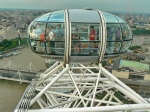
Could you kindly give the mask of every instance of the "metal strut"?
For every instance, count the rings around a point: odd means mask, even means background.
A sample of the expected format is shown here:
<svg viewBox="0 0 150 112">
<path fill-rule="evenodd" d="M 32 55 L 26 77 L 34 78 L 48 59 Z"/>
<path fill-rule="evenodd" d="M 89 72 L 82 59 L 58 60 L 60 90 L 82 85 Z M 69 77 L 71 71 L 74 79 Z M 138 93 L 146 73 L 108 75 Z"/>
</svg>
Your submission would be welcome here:
<svg viewBox="0 0 150 112">
<path fill-rule="evenodd" d="M 90 64 L 86 64 L 86 65 L 76 63 L 72 64 L 66 64 L 64 67 L 64 63 L 58 62 L 56 62 L 56 63 L 39 76 L 38 80 L 34 81 L 35 87 L 34 85 L 35 96 L 31 99 L 30 103 L 31 104 L 27 106 L 29 112 L 49 112 L 47 111 L 56 112 L 102 112 L 107 111 L 111 112 L 120 111 L 150 111 L 150 104 L 143 98 L 114 76 L 103 67 L 102 66 L 100 62 L 99 65 Z M 33 108 L 33 104 L 37 104 L 37 108 Z M 17 107 L 15 112 L 17 112 L 18 108 Z"/>
</svg>

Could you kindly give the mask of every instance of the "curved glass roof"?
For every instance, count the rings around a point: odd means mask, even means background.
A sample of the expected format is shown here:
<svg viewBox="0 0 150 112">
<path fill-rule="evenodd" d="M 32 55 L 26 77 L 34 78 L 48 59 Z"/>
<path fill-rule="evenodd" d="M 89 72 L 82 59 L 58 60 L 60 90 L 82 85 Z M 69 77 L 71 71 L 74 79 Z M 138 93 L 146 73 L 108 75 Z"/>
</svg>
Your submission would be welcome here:
<svg viewBox="0 0 150 112">
<path fill-rule="evenodd" d="M 51 13 L 51 14 L 48 20 L 50 22 L 65 22 L 64 15 L 64 11 L 58 11 Z"/>
<path fill-rule="evenodd" d="M 106 23 L 118 23 L 118 20 L 111 14 L 104 12 L 103 13 L 105 20 Z"/>
<path fill-rule="evenodd" d="M 37 21 L 47 21 L 51 13 L 46 13 L 48 14 L 43 15 L 36 20 Z"/>
<path fill-rule="evenodd" d="M 34 21 L 45 22 L 49 21 L 50 22 L 65 22 L 64 15 L 64 10 L 61 11 L 51 12 L 41 16 L 35 19 L 34 20 Z"/>
<path fill-rule="evenodd" d="M 69 16 L 69 21 L 72 22 L 79 22 L 94 23 L 98 23 L 100 22 L 100 18 L 99 13 L 95 10 L 78 9 L 77 9 L 70 9 L 68 10 Z M 63 10 L 59 11 L 51 12 L 41 16 L 41 17 L 36 18 L 34 21 L 49 22 L 65 22 L 65 10 Z M 115 15 L 109 13 L 103 12 L 102 12 L 106 23 L 125 23 L 125 21 L 119 17 Z"/>
<path fill-rule="evenodd" d="M 125 23 L 125 21 L 121 18 L 115 15 L 114 15 L 117 19 L 119 23 Z"/>
</svg>

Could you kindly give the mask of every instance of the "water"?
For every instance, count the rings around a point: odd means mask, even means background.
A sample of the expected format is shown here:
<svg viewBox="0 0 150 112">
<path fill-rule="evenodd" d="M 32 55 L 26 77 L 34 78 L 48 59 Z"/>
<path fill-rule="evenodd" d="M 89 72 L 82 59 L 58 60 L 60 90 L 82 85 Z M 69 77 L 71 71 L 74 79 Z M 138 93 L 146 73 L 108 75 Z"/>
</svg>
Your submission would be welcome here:
<svg viewBox="0 0 150 112">
<path fill-rule="evenodd" d="M 140 46 L 145 42 L 150 42 L 150 36 L 133 36 L 133 39 L 132 46 L 137 46 L 135 45 Z"/>
<path fill-rule="evenodd" d="M 36 54 L 31 51 L 29 47 L 24 47 L 26 48 L 21 49 L 21 54 L 15 55 L 16 56 L 11 56 L 6 58 L 0 59 L 0 66 L 6 66 L 4 67 L 8 66 L 7 67 L 9 66 L 8 62 L 9 64 L 9 60 L 11 60 L 10 67 L 15 68 L 19 68 L 28 69 L 28 70 L 30 69 L 30 65 L 32 65 L 31 68 L 33 71 L 40 70 L 44 70 L 46 69 L 45 62 L 44 64 L 45 59 L 43 58 L 42 58 Z M 30 64 L 31 63 L 33 64 Z"/>
<path fill-rule="evenodd" d="M 28 84 L 26 83 L 21 84 L 18 82 L 4 80 L 0 80 L 0 112 L 13 112 L 18 103 L 24 92 Z"/>
</svg>

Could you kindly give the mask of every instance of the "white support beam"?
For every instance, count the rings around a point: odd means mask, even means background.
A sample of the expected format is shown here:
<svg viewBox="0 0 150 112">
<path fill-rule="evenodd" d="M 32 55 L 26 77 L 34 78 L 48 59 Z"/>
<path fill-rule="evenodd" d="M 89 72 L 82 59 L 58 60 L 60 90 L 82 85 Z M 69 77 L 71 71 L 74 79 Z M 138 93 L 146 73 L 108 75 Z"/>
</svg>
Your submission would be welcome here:
<svg viewBox="0 0 150 112">
<path fill-rule="evenodd" d="M 93 105 L 93 104 L 95 97 L 98 86 L 99 81 L 101 73 L 101 64 L 99 64 L 99 73 L 97 77 L 96 84 L 94 89 L 93 96 L 91 104 L 91 108 Z"/>
<path fill-rule="evenodd" d="M 110 77 L 117 83 L 123 87 L 125 89 L 131 93 L 140 100 L 141 103 L 147 103 L 147 101 L 134 91 L 122 82 L 114 76 L 104 68 L 102 66 L 102 73 Z"/>
<path fill-rule="evenodd" d="M 50 70 L 45 74 L 38 79 L 37 82 L 33 81 L 34 89 L 37 94 L 30 102 L 30 106 L 32 106 L 34 102 L 37 102 L 41 109 L 39 110 L 30 110 L 29 108 L 29 112 L 35 111 L 44 112 L 48 111 L 55 112 L 103 112 L 108 111 L 106 112 L 115 111 L 123 111 L 132 110 L 131 107 L 132 105 L 134 110 L 138 110 L 143 109 L 142 106 L 147 106 L 143 108 L 146 109 L 150 109 L 147 105 L 148 103 L 145 99 L 140 96 L 114 76 L 106 70 L 100 65 L 95 67 L 93 65 L 89 65 L 75 64 L 74 67 L 70 68 L 68 63 L 64 67 L 64 65 L 59 63 L 59 65 L 54 67 L 54 68 Z M 124 103 L 122 100 L 123 97 L 127 102 L 129 98 L 132 102 L 134 102 L 135 104 L 131 104 L 123 105 Z M 94 72 L 90 70 L 94 68 L 100 72 L 98 73 L 94 73 Z M 119 91 L 122 98 L 121 98 L 116 95 Z M 138 105 L 137 104 L 139 104 L 137 108 L 134 107 Z M 104 76 L 106 77 L 102 77 L 102 73 Z M 91 105 L 91 107 L 87 106 Z"/>
<path fill-rule="evenodd" d="M 52 84 L 54 84 L 63 74 L 65 72 L 69 69 L 68 68 L 67 66 L 62 72 L 49 83 L 44 89 L 40 92 L 31 100 L 30 105 L 31 105 L 35 102 L 36 102 L 37 99 L 43 95 L 50 86 L 52 86 Z"/>
<path fill-rule="evenodd" d="M 150 111 L 150 104 L 131 104 L 129 105 L 122 105 L 114 106 L 110 106 L 104 107 L 106 106 L 98 107 L 94 107 L 78 108 L 66 108 L 58 109 L 54 109 L 48 110 L 50 109 L 46 109 L 38 110 L 40 109 L 36 110 L 28 110 L 28 112 L 106 112 L 121 111 L 129 111 L 129 110 L 137 112 L 136 111 L 136 110 L 140 110 L 144 112 L 144 111 L 146 112 Z"/>
</svg>

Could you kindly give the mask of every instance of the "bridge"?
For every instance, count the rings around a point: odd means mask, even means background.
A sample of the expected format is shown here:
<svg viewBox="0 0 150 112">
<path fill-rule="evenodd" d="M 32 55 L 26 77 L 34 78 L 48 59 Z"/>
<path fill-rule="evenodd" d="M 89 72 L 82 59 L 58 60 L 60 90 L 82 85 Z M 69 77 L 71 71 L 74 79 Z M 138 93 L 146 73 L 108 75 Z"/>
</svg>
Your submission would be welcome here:
<svg viewBox="0 0 150 112">
<path fill-rule="evenodd" d="M 15 63 L 14 65 L 10 59 L 8 62 L 2 62 L 0 65 L 0 79 L 2 79 L 16 81 L 20 82 L 20 84 L 24 82 L 26 83 L 30 83 L 33 78 L 34 78 L 36 74 L 40 73 L 36 68 L 31 62 L 26 66 L 21 68 L 16 66 Z"/>
</svg>

